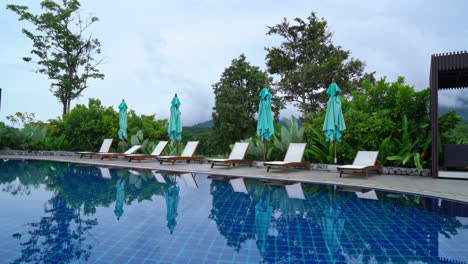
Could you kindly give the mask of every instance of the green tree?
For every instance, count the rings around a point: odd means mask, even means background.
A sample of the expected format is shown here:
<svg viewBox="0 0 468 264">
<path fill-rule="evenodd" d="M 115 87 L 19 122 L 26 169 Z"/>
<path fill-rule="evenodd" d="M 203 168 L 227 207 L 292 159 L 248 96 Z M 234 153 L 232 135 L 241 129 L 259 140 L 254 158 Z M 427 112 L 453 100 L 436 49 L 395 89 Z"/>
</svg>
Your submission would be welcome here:
<svg viewBox="0 0 468 264">
<path fill-rule="evenodd" d="M 228 151 L 229 145 L 241 139 L 253 136 L 256 130 L 256 124 L 255 115 L 258 110 L 259 99 L 258 95 L 265 84 L 271 83 L 272 79 L 268 77 L 266 72 L 261 71 L 259 67 L 250 65 L 246 60 L 245 55 L 241 54 L 239 57 L 233 60 L 231 65 L 222 73 L 220 81 L 213 85 L 215 96 L 215 104 L 214 111 L 212 115 L 214 120 L 213 135 L 216 139 L 216 142 L 222 151 Z M 282 107 L 281 101 L 273 95 L 272 104 L 272 109 L 275 119 L 278 119 L 279 111 Z M 270 88 L 270 92 L 274 95 L 275 91 Z"/>
<path fill-rule="evenodd" d="M 268 70 L 271 74 L 278 74 L 281 78 L 278 84 L 280 91 L 285 94 L 285 100 L 296 104 L 302 113 L 303 118 L 307 120 L 318 115 L 320 110 L 325 107 L 327 99 L 326 93 L 320 93 L 320 89 L 326 89 L 334 78 L 343 91 L 343 94 L 347 94 L 356 89 L 363 78 L 369 78 L 373 80 L 373 74 L 363 74 L 365 63 L 350 57 L 350 51 L 343 50 L 340 46 L 335 46 L 332 42 L 332 34 L 327 29 L 327 23 L 323 18 L 319 19 L 313 11 L 306 21 L 295 17 L 293 26 L 285 17 L 282 23 L 269 28 L 267 35 L 277 35 L 285 39 L 279 47 L 266 47 L 267 53 L 266 58 Z"/>
<path fill-rule="evenodd" d="M 105 74 L 99 73 L 97 66 L 103 61 L 94 59 L 95 54 L 100 54 L 100 43 L 97 38 L 93 38 L 91 36 L 85 36 L 85 31 L 94 23 L 99 19 L 96 17 L 89 17 L 88 19 L 82 20 L 80 16 L 75 14 L 78 10 L 81 4 L 76 0 L 63 0 L 63 4 L 60 5 L 51 0 L 45 0 L 41 2 L 41 7 L 45 12 L 37 15 L 30 12 L 28 6 L 12 5 L 7 5 L 7 9 L 12 11 L 19 15 L 19 20 L 26 20 L 36 27 L 35 32 L 24 28 L 21 30 L 27 37 L 33 41 L 33 47 L 31 51 L 39 60 L 33 61 L 31 57 L 22 57 L 25 62 L 35 62 L 38 67 L 36 72 L 47 75 L 52 82 L 50 90 L 63 106 L 63 115 L 70 112 L 71 101 L 81 95 L 82 91 L 88 87 L 87 80 L 91 78 L 95 78 L 103 79 Z"/>
</svg>

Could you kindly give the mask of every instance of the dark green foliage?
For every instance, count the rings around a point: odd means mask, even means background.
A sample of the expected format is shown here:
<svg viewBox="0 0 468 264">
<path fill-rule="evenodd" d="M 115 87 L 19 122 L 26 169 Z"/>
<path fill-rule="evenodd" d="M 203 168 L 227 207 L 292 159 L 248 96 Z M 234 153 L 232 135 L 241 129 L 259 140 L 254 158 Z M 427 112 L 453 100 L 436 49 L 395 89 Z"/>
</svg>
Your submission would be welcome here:
<svg viewBox="0 0 468 264">
<path fill-rule="evenodd" d="M 455 142 L 453 143 L 460 144 L 468 144 L 468 124 L 466 120 L 464 121 L 466 122 L 458 124 L 454 129 L 449 131 L 446 136 L 447 136 L 448 141 Z"/>
<path fill-rule="evenodd" d="M 267 53 L 266 59 L 268 70 L 271 74 L 278 74 L 281 78 L 278 84 L 280 91 L 284 93 L 286 101 L 296 103 L 306 120 L 319 115 L 319 111 L 324 108 L 327 100 L 325 93 L 317 93 L 322 89 L 326 89 L 334 77 L 345 95 L 358 88 L 362 80 L 366 78 L 373 80 L 373 74 L 363 74 L 365 64 L 361 61 L 350 57 L 351 52 L 344 50 L 339 46 L 335 46 L 332 42 L 332 33 L 328 32 L 326 19 L 319 19 L 313 11 L 306 21 L 295 17 L 293 25 L 285 18 L 282 23 L 269 28 L 268 35 L 277 35 L 285 39 L 279 47 L 266 47 Z"/>
<path fill-rule="evenodd" d="M 256 124 L 255 115 L 258 111 L 259 99 L 258 95 L 265 84 L 271 83 L 272 79 L 268 77 L 266 72 L 261 71 L 259 67 L 250 65 L 246 60 L 246 56 L 242 54 L 237 58 L 232 61 L 232 63 L 222 74 L 219 82 L 213 85 L 215 97 L 215 105 L 213 115 L 214 122 L 213 133 L 216 149 L 220 153 L 229 151 L 228 146 L 236 141 L 253 136 L 256 132 Z M 272 104 L 272 110 L 276 120 L 278 119 L 279 111 L 282 107 L 281 101 L 274 96 L 275 92 L 273 89 L 269 88 L 273 95 Z"/>
<path fill-rule="evenodd" d="M 46 136 L 47 130 L 38 126 L 28 125 L 24 126 L 24 128 L 18 129 L 6 126 L 2 123 L 0 123 L 0 149 L 8 149 L 31 150 L 36 150 L 40 148 L 38 147 L 43 145 L 41 144 Z"/>
<path fill-rule="evenodd" d="M 59 136 L 64 134 L 69 143 L 69 150 L 98 150 L 104 138 L 113 138 L 114 142 L 113 146 L 116 151 L 120 152 L 118 135 L 117 132 L 119 128 L 119 113 L 112 108 L 103 106 L 99 99 L 90 99 L 87 105 L 78 105 L 68 114 L 61 119 L 52 120 L 48 126 L 52 136 Z M 144 115 L 138 116 L 133 110 L 129 110 L 127 119 L 128 121 L 128 135 L 136 135 L 140 129 L 147 142 L 152 142 L 156 143 L 160 140 L 167 139 L 167 119 L 155 120 L 155 115 Z"/>
<path fill-rule="evenodd" d="M 271 136 L 271 142 L 261 142 L 257 134 L 253 137 L 244 140 L 241 142 L 248 142 L 250 145 L 247 153 L 247 157 L 251 159 L 258 160 L 263 160 L 263 153 L 264 147 L 266 152 L 266 160 L 270 161 L 273 160 L 283 160 L 287 150 L 290 143 L 300 143 L 304 142 L 304 127 L 298 125 L 296 118 L 293 115 L 290 120 L 286 118 L 282 118 L 284 125 L 279 125 L 274 122 L 275 134 Z"/>
<path fill-rule="evenodd" d="M 409 160 L 413 163 L 419 171 L 428 163 L 426 159 L 423 159 L 428 151 L 428 147 L 432 140 L 432 136 L 425 134 L 426 135 L 421 135 L 408 130 L 408 121 L 405 115 L 403 118 L 403 125 L 402 129 L 401 140 L 395 139 L 397 146 L 399 146 L 400 150 L 397 155 L 391 156 L 386 157 L 387 160 L 395 160 L 397 165 L 405 165 Z M 424 131 L 428 132 L 428 129 L 425 129 L 430 125 L 427 121 L 426 123 L 422 123 L 413 131 Z"/>
<path fill-rule="evenodd" d="M 342 98 L 343 113 L 347 127 L 341 142 L 337 142 L 337 157 L 340 164 L 348 164 L 352 163 L 357 150 L 379 151 L 378 164 L 389 166 L 403 166 L 416 167 L 420 169 L 429 167 L 431 160 L 430 145 L 431 141 L 429 115 L 429 89 L 415 91 L 413 87 L 405 84 L 403 77 L 399 77 L 396 82 L 388 83 L 385 77 L 372 85 L 370 81 L 363 81 L 364 91 L 354 91 L 351 99 Z M 332 144 L 325 141 L 322 130 L 325 114 L 324 110 L 320 117 L 314 119 L 310 125 L 306 125 L 306 139 L 309 144 L 306 153 L 306 159 L 315 162 L 330 162 L 333 154 Z M 452 111 L 439 117 L 439 132 L 442 145 L 450 141 L 447 133 L 455 128 L 460 122 L 460 117 Z M 443 152 L 441 147 L 439 153 Z"/>
<path fill-rule="evenodd" d="M 88 79 L 103 79 L 104 75 L 100 73 L 97 67 L 102 61 L 95 61 L 94 56 L 101 53 L 99 40 L 85 35 L 85 31 L 94 23 L 99 19 L 96 17 L 90 17 L 84 20 L 77 14 L 80 4 L 78 0 L 63 0 L 62 5 L 58 4 L 51 0 L 44 0 L 40 4 L 44 12 L 37 15 L 30 13 L 28 6 L 12 5 L 7 5 L 7 9 L 12 11 L 19 15 L 19 20 L 25 20 L 35 26 L 35 30 L 29 30 L 23 27 L 22 31 L 33 43 L 33 47 L 31 53 L 39 60 L 35 61 L 30 57 L 24 57 L 23 60 L 27 62 L 33 62 L 38 66 L 36 72 L 47 75 L 52 82 L 50 90 L 63 105 L 63 114 L 69 113 L 70 109 L 71 101 L 81 95 L 82 91 L 88 87 L 87 82 Z"/>
</svg>

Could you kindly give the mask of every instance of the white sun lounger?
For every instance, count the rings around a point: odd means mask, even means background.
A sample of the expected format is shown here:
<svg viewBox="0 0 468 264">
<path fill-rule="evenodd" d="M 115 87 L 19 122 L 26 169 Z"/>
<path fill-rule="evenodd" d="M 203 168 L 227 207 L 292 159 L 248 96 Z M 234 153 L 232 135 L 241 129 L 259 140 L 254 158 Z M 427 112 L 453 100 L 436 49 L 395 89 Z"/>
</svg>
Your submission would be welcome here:
<svg viewBox="0 0 468 264">
<path fill-rule="evenodd" d="M 135 145 L 123 153 L 97 153 L 96 155 L 101 157 L 101 160 L 105 158 L 107 158 L 110 160 L 115 157 L 119 157 L 135 153 L 138 150 L 143 146 L 140 145 Z"/>
<path fill-rule="evenodd" d="M 310 169 L 310 162 L 304 162 L 302 161 L 304 153 L 306 147 L 306 143 L 290 143 L 287 151 L 285 157 L 284 161 L 279 161 L 265 162 L 263 166 L 267 166 L 267 172 L 269 171 L 271 167 L 273 167 L 286 168 L 289 173 L 290 168 L 293 167 L 306 167 L 309 171 Z"/>
<path fill-rule="evenodd" d="M 250 143 L 246 143 L 236 142 L 234 145 L 232 150 L 228 159 L 207 159 L 208 162 L 211 163 L 211 167 L 212 169 L 214 165 L 222 165 L 226 166 L 231 167 L 231 165 L 235 166 L 235 164 L 245 163 L 249 164 L 251 168 L 253 164 L 253 161 L 249 159 L 244 159 Z"/>
<path fill-rule="evenodd" d="M 379 151 L 358 151 L 356 155 L 352 165 L 346 165 L 340 166 L 336 169 L 340 172 L 340 177 L 342 177 L 342 174 L 364 174 L 367 179 L 368 177 L 368 171 L 377 171 L 380 167 L 375 165 L 377 160 L 378 155 Z"/>
<path fill-rule="evenodd" d="M 168 144 L 168 141 L 160 141 L 151 154 L 135 154 L 125 155 L 126 158 L 129 158 L 129 162 L 133 161 L 131 160 L 137 160 L 139 164 L 140 163 L 142 159 L 151 158 L 156 158 L 162 154 Z"/>
<path fill-rule="evenodd" d="M 191 160 L 199 160 L 200 164 L 203 163 L 204 157 L 201 157 L 193 156 L 199 144 L 199 141 L 188 141 L 181 155 L 179 156 L 161 156 L 157 157 L 161 164 L 164 162 L 171 162 L 173 166 L 174 165 L 176 161 L 181 160 L 187 161 L 188 164 Z"/>
<path fill-rule="evenodd" d="M 98 153 L 108 153 L 110 149 L 113 142 L 113 139 L 104 139 L 100 149 L 99 152 L 89 152 L 83 151 L 85 152 L 76 152 L 76 154 L 79 154 L 81 159 L 84 156 L 89 156 L 91 160 L 91 158 Z"/>
</svg>

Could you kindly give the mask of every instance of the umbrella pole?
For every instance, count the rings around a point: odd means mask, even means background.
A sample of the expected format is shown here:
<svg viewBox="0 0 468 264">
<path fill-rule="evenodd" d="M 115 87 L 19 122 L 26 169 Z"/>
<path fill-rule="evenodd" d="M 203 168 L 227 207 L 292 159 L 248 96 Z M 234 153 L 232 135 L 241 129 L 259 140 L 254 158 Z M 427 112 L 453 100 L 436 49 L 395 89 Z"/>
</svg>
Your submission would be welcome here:
<svg viewBox="0 0 468 264">
<path fill-rule="evenodd" d="M 177 139 L 175 139 L 175 147 L 176 157 L 178 154 L 178 148 L 177 145 L 178 147 L 177 140 Z"/>
<path fill-rule="evenodd" d="M 124 140 L 122 136 L 122 153 L 124 153 Z"/>
<path fill-rule="evenodd" d="M 334 161 L 335 165 L 337 162 L 336 147 L 336 140 L 334 140 Z"/>
<path fill-rule="evenodd" d="M 265 140 L 263 142 L 263 160 L 266 161 L 266 153 Z"/>
</svg>

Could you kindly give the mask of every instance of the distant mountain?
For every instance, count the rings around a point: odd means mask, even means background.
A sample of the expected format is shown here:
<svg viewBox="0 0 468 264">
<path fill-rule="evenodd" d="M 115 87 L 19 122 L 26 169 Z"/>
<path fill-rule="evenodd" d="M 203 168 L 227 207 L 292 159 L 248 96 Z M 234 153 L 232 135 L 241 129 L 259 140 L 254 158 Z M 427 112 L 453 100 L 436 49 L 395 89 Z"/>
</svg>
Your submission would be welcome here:
<svg viewBox="0 0 468 264">
<path fill-rule="evenodd" d="M 204 122 L 198 123 L 192 126 L 193 127 L 213 127 L 214 123 L 213 119 L 209 120 Z"/>
<path fill-rule="evenodd" d="M 450 110 L 455 110 L 457 114 L 457 115 L 461 116 L 465 123 L 467 123 L 468 121 L 468 109 L 467 107 L 461 108 L 454 108 L 450 107 L 442 106 L 439 105 L 438 111 L 439 109 L 439 114 L 443 114 L 448 112 Z"/>
</svg>

